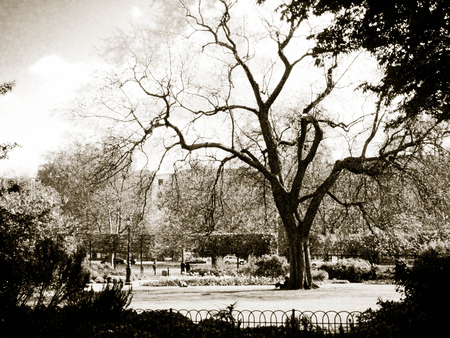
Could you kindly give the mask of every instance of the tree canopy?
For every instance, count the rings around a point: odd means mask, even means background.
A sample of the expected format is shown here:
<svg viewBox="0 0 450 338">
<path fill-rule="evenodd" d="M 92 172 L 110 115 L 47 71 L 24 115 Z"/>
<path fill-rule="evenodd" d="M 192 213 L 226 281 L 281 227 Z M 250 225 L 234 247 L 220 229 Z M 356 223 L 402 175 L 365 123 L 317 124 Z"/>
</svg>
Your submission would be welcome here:
<svg viewBox="0 0 450 338">
<path fill-rule="evenodd" d="M 288 21 L 309 11 L 317 15 L 332 14 L 334 18 L 333 23 L 316 35 L 319 43 L 315 49 L 316 53 L 328 52 L 335 54 L 354 51 L 363 48 L 375 55 L 384 72 L 382 80 L 379 84 L 369 84 L 370 88 L 383 95 L 387 103 L 396 102 L 399 107 L 399 115 L 393 120 L 396 125 L 423 113 L 431 115 L 439 119 L 450 119 L 449 77 L 450 66 L 448 61 L 450 57 L 450 3 L 445 0 L 358 0 L 347 1 L 319 0 L 311 1 L 295 0 L 281 7 L 284 16 Z"/>
</svg>

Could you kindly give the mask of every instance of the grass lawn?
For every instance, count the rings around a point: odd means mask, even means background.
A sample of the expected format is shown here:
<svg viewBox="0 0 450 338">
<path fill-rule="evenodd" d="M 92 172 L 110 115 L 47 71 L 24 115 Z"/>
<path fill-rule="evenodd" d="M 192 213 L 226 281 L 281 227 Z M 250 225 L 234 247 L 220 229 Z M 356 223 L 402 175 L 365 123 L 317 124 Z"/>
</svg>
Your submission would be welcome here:
<svg viewBox="0 0 450 338">
<path fill-rule="evenodd" d="M 377 308 L 377 302 L 379 298 L 383 300 L 399 300 L 401 295 L 395 291 L 395 285 L 377 285 L 356 283 L 352 284 L 339 284 L 323 283 L 318 289 L 310 290 L 296 290 L 292 291 L 275 289 L 273 285 L 265 286 L 191 286 L 186 288 L 176 287 L 156 287 L 138 286 L 140 282 L 134 281 L 134 293 L 131 307 L 137 309 L 153 309 L 200 310 L 204 309 L 209 310 L 223 309 L 227 306 L 236 302 L 236 310 L 279 310 L 288 311 L 294 309 L 302 311 L 363 311 L 369 308 Z M 158 279 L 163 271 L 170 270 L 170 275 L 176 277 L 180 275 L 179 262 L 158 262 L 157 276 L 154 276 L 151 262 L 147 262 L 144 266 L 146 279 Z M 140 264 L 132 265 L 132 273 L 139 274 L 140 270 Z M 125 265 L 118 265 L 118 270 L 125 270 Z"/>
<path fill-rule="evenodd" d="M 236 310 L 281 310 L 286 311 L 294 309 L 302 311 L 363 311 L 371 307 L 376 309 L 378 297 L 384 300 L 399 300 L 401 295 L 395 291 L 395 285 L 373 285 L 356 283 L 352 284 L 329 284 L 325 283 L 317 289 L 311 290 L 279 290 L 272 286 L 197 286 L 184 288 L 178 287 L 135 287 L 131 307 L 137 309 L 153 309 L 200 310 L 204 309 L 209 310 L 222 309 L 231 304 L 237 302 Z"/>
</svg>

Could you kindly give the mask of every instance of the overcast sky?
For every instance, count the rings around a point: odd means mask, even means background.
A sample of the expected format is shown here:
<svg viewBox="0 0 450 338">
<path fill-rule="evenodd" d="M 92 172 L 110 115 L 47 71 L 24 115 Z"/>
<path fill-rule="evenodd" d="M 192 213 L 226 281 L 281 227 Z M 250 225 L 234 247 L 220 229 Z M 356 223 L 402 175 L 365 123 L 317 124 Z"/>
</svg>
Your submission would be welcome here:
<svg viewBox="0 0 450 338">
<path fill-rule="evenodd" d="M 105 39 L 113 37 L 117 30 L 130 31 L 133 25 L 144 24 L 158 28 L 162 25 L 176 26 L 178 21 L 166 18 L 175 12 L 173 5 L 179 0 L 0 0 L 0 83 L 14 80 L 16 84 L 12 92 L 0 97 L 0 143 L 15 142 L 22 146 L 10 153 L 9 159 L 0 161 L 0 176 L 26 175 L 31 176 L 36 175 L 39 165 L 43 163 L 45 154 L 58 148 L 70 139 L 69 135 L 78 131 L 70 122 L 64 119 L 66 108 L 74 102 L 77 93 L 82 87 L 90 82 L 90 75 L 94 69 L 101 68 L 104 64 L 99 55 Z M 350 120 L 354 114 L 366 113 L 366 98 L 357 99 L 351 87 L 345 95 L 340 92 L 330 96 L 333 101 L 333 112 L 339 114 L 340 108 Z M 345 62 L 352 64 L 352 74 L 361 75 L 365 79 L 371 68 L 365 59 L 361 61 L 360 70 L 353 63 L 353 56 L 343 63 L 346 70 Z M 345 153 L 348 143 L 338 142 L 333 140 L 329 148 L 336 158 Z M 358 84 L 358 78 L 348 82 Z M 354 107 L 348 107 L 350 97 Z M 301 79 L 309 81 L 309 76 Z M 310 96 L 309 88 L 305 93 Z"/>
<path fill-rule="evenodd" d="M 54 150 L 66 139 L 67 134 L 71 129 L 69 124 L 62 119 L 62 114 L 58 114 L 58 110 L 74 97 L 83 84 L 87 84 L 92 69 L 101 63 L 96 48 L 102 46 L 102 39 L 112 37 L 116 29 L 129 30 L 132 24 L 148 23 L 154 13 L 153 0 L 0 0 L 0 82 L 15 81 L 16 85 L 11 93 L 0 97 L 0 143 L 11 142 L 18 142 L 22 147 L 12 152 L 9 160 L 0 161 L 0 175 L 24 174 L 35 175 L 43 154 L 50 150 Z"/>
</svg>

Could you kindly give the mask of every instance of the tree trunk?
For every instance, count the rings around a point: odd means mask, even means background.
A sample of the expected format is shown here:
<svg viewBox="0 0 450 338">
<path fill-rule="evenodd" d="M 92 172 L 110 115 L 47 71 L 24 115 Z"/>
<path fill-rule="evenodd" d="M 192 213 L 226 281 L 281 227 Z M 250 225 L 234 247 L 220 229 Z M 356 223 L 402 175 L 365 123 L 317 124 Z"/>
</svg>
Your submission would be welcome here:
<svg viewBox="0 0 450 338">
<path fill-rule="evenodd" d="M 311 266 L 310 261 L 309 238 L 300 231 L 290 231 L 288 234 L 290 250 L 290 272 L 288 289 L 309 289 L 312 287 Z"/>
<path fill-rule="evenodd" d="M 277 185 L 273 185 L 273 194 L 277 208 L 280 214 L 286 234 L 288 239 L 290 255 L 289 259 L 290 267 L 289 285 L 288 286 L 289 289 L 309 289 L 312 287 L 311 266 L 310 259 L 309 236 L 309 231 L 313 221 L 299 223 L 295 215 L 296 204 L 292 203 L 287 193 L 284 192 L 282 188 Z"/>
</svg>

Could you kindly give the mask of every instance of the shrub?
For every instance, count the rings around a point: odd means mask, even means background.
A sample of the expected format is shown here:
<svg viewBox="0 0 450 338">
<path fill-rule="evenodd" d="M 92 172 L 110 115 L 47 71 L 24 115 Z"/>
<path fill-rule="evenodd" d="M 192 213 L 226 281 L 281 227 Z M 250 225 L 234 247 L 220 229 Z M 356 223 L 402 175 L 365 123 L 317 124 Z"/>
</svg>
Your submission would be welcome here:
<svg viewBox="0 0 450 338">
<path fill-rule="evenodd" d="M 371 277 L 372 280 L 381 281 L 391 283 L 394 281 L 394 269 L 390 267 L 386 266 L 374 265 L 376 266 L 372 266 Z"/>
<path fill-rule="evenodd" d="M 65 304 L 69 298 L 82 291 L 87 283 L 89 276 L 83 265 L 85 253 L 82 249 L 77 250 L 76 240 L 65 232 L 75 225 L 72 221 L 62 216 L 60 212 L 57 193 L 52 189 L 39 184 L 31 185 L 26 183 L 16 184 L 1 182 L 0 189 L 0 303 L 3 309 L 31 305 L 36 307 L 45 306 L 55 307 Z"/>
<path fill-rule="evenodd" d="M 88 291 L 84 291 L 77 294 L 77 297 L 72 297 L 70 302 L 63 307 L 47 307 L 41 306 L 34 308 L 23 306 L 13 308 L 6 311 L 0 307 L 0 337 L 4 338 L 15 337 L 94 337 L 104 331 L 108 331 L 113 326 L 115 330 L 119 327 L 118 323 L 124 323 L 130 313 L 126 309 L 131 300 L 131 290 L 127 291 L 122 291 L 122 284 L 116 284 L 114 285 L 107 285 L 101 292 Z"/>
<path fill-rule="evenodd" d="M 205 277 L 195 276 L 172 277 L 160 278 L 159 280 L 147 281 L 141 284 L 144 286 L 179 286 L 182 281 L 191 286 L 230 286 L 253 285 L 273 285 L 280 280 L 269 277 L 261 277 L 253 276 L 239 275 L 237 276 L 223 276 L 219 277 L 215 276 L 203 276 Z"/>
<path fill-rule="evenodd" d="M 347 280 L 354 283 L 360 282 L 371 279 L 373 275 L 373 271 L 371 265 L 366 261 L 358 259 L 343 259 L 336 262 L 327 262 L 322 265 L 319 269 L 325 270 L 328 274 L 330 279 L 340 279 Z"/>
<path fill-rule="evenodd" d="M 256 264 L 258 268 L 256 269 L 255 274 L 258 276 L 270 277 L 275 278 L 279 277 L 286 276 L 289 271 L 289 265 L 285 257 L 280 256 L 276 255 L 264 255 Z"/>
<path fill-rule="evenodd" d="M 312 277 L 313 281 L 318 282 L 323 282 L 323 281 L 328 279 L 329 277 L 328 273 L 326 271 L 318 269 L 312 269 L 311 272 Z"/>
<path fill-rule="evenodd" d="M 46 239 L 36 241 L 34 248 L 22 255 L 12 255 L 14 259 L 8 259 L 11 255 L 7 254 L 0 259 L 0 302 L 5 307 L 12 307 L 24 305 L 43 306 L 55 306 L 62 305 L 83 290 L 89 279 L 89 273 L 83 268 L 83 261 L 86 253 L 81 249 L 74 253 L 69 253 L 65 250 L 63 240 L 46 238 Z"/>
<path fill-rule="evenodd" d="M 96 322 L 104 322 L 117 320 L 121 314 L 129 305 L 132 299 L 132 290 L 123 291 L 123 283 L 115 283 L 111 284 L 109 283 L 99 292 L 94 292 L 92 289 L 81 294 L 67 306 L 67 310 L 76 312 L 78 316 L 84 316 L 88 320 Z"/>
<path fill-rule="evenodd" d="M 189 275 L 194 276 L 202 276 L 200 277 L 207 276 L 220 276 L 224 274 L 225 273 L 221 270 L 217 268 L 213 267 L 200 267 L 198 268 L 191 268 Z"/>
<path fill-rule="evenodd" d="M 119 273 L 108 263 L 104 263 L 102 264 L 98 262 L 91 262 L 88 268 L 88 269 L 90 273 L 92 283 L 93 282 L 97 282 L 102 283 L 106 280 L 108 276 L 112 275 L 116 275 Z"/>
<path fill-rule="evenodd" d="M 362 314 L 359 320 L 359 324 L 349 337 L 362 337 L 366 338 L 379 337 L 405 338 L 416 337 L 443 337 L 448 335 L 448 329 L 446 321 L 450 313 L 448 306 L 450 298 L 450 291 L 448 287 L 448 282 L 450 275 L 450 255 L 449 251 L 441 253 L 431 250 L 420 255 L 415 261 L 413 266 L 409 267 L 403 262 L 397 262 L 395 270 L 395 282 L 404 295 L 402 302 L 386 301 L 379 301 L 380 309 L 375 311 L 370 309 Z"/>
<path fill-rule="evenodd" d="M 191 337 L 190 333 L 196 329 L 196 325 L 187 317 L 177 312 L 173 312 L 169 310 L 158 310 L 154 311 L 150 311 L 139 314 L 135 313 L 135 317 L 132 322 L 135 328 L 144 332 L 148 335 L 159 337 L 171 336 L 174 337 Z"/>
</svg>

